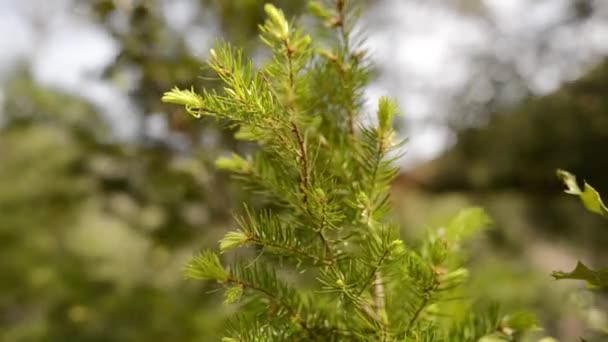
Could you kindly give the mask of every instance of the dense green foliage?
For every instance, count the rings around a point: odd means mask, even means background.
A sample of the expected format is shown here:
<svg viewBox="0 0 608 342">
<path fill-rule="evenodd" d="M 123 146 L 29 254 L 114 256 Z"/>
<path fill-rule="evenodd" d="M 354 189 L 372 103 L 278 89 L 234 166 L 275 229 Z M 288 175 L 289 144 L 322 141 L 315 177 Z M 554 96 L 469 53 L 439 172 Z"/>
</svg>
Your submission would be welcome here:
<svg viewBox="0 0 608 342">
<path fill-rule="evenodd" d="M 261 39 L 273 51 L 271 60 L 258 69 L 238 49 L 223 43 L 211 51 L 209 65 L 223 84 L 222 92 L 204 89 L 200 93 L 176 88 L 162 96 L 164 101 L 182 105 L 195 117 L 211 117 L 237 129 L 236 138 L 258 143 L 258 149 L 249 155 L 220 158 L 216 163 L 219 168 L 230 171 L 257 199 L 264 198 L 271 207 L 260 209 L 244 208 L 243 214 L 236 216 L 237 229 L 220 240 L 220 252 L 224 254 L 238 247 L 241 252 L 226 267 L 215 252 L 206 250 L 188 264 L 185 271 L 189 277 L 217 281 L 225 290 L 225 303 L 240 303 L 240 312 L 232 321 L 224 341 L 284 341 L 288 340 L 333 341 L 433 341 L 516 340 L 522 331 L 534 326 L 535 319 L 525 314 L 503 317 L 491 306 L 477 307 L 468 300 L 458 300 L 467 275 L 460 243 L 488 225 L 489 218 L 479 209 L 464 210 L 444 227 L 428 233 L 425 241 L 410 245 L 401 241 L 399 229 L 391 218 L 390 183 L 398 173 L 394 163 L 402 143 L 395 140 L 392 123 L 398 112 L 396 104 L 387 98 L 380 98 L 374 124 L 363 124 L 362 89 L 368 79 L 369 70 L 365 55 L 351 34 L 355 18 L 354 11 L 341 0 L 330 3 L 311 2 L 311 10 L 326 27 L 325 39 L 311 38 L 294 23 L 288 22 L 283 13 L 272 5 L 266 5 L 267 19 L 261 29 Z"/>
<path fill-rule="evenodd" d="M 167 110 L 158 100 L 168 85 L 193 83 L 200 71 L 198 57 L 186 45 L 184 35 L 173 30 L 163 15 L 159 2 L 95 0 L 77 3 L 83 21 L 94 23 L 113 36 L 119 49 L 117 59 L 108 65 L 102 77 L 133 101 L 133 111 L 119 114 L 138 121 L 137 132 L 127 140 L 117 140 L 104 112 L 89 100 L 39 83 L 27 70 L 29 65 L 21 65 L 2 86 L 0 110 L 0 272 L 3 276 L 0 286 L 0 341 L 213 341 L 225 313 L 217 307 L 222 302 L 205 295 L 208 285 L 183 281 L 179 268 L 197 248 L 217 239 L 216 227 L 223 227 L 229 218 L 228 208 L 236 192 L 226 191 L 224 176 L 215 172 L 212 162 L 226 145 L 235 147 L 230 132 L 222 136 L 212 124 L 192 124 L 182 115 L 168 116 L 169 139 L 148 134 L 148 116 Z M 203 2 L 223 27 L 243 19 L 255 21 L 256 15 L 224 11 L 224 2 Z M 256 32 L 242 27 L 233 28 L 227 39 L 245 39 Z M 203 137 L 215 136 L 215 145 L 211 146 Z"/>
<path fill-rule="evenodd" d="M 6 121 L 0 136 L 0 152 L 2 159 L 0 170 L 0 257 L 0 271 L 4 276 L 0 286 L 0 341 L 80 341 L 195 340 L 209 338 L 219 322 L 207 313 L 217 304 L 204 295 L 205 285 L 180 282 L 179 267 L 197 247 L 211 239 L 204 227 L 222 223 L 226 215 L 216 195 L 217 209 L 202 206 L 213 184 L 222 184 L 210 174 L 207 179 L 200 178 L 205 169 L 205 159 L 198 157 L 174 159 L 170 150 L 110 142 L 104 123 L 92 107 L 83 101 L 34 85 L 24 76 L 18 81 L 14 81 L 4 108 Z"/>
</svg>

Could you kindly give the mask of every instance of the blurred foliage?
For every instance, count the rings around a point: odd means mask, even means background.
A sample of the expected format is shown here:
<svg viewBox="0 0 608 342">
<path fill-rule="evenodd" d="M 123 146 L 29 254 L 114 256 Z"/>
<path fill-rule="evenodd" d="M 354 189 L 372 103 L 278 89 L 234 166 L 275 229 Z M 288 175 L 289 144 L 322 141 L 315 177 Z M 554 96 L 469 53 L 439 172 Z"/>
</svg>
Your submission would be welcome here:
<svg viewBox="0 0 608 342">
<path fill-rule="evenodd" d="M 592 328 L 608 324 L 606 314 L 597 308 L 606 307 L 605 299 L 600 295 L 592 302 L 576 300 L 567 302 L 578 309 L 569 311 L 551 301 L 562 302 L 566 296 L 562 289 L 572 284 L 561 285 L 554 290 L 547 287 L 546 278 L 552 270 L 572 267 L 577 258 L 583 258 L 592 264 L 605 265 L 608 261 L 605 247 L 608 242 L 604 221 L 601 217 L 587 214 L 583 207 L 561 195 L 553 170 L 562 167 L 572 170 L 594 184 L 600 192 L 608 187 L 608 160 L 601 157 L 608 143 L 608 105 L 605 94 L 608 89 L 608 61 L 604 61 L 579 80 L 567 84 L 554 93 L 539 97 L 532 97 L 508 110 L 492 115 L 487 124 L 482 124 L 457 132 L 457 143 L 437 159 L 414 169 L 402 177 L 403 188 L 396 190 L 400 195 L 415 188 L 424 193 L 415 192 L 399 200 L 406 207 L 415 206 L 399 215 L 407 222 L 425 209 L 420 209 L 420 202 L 430 202 L 432 211 L 441 213 L 441 203 L 457 202 L 484 206 L 494 220 L 497 228 L 491 232 L 487 247 L 483 247 L 475 262 L 482 268 L 478 290 L 492 297 L 511 298 L 512 303 L 535 306 L 543 320 L 543 326 L 568 340 L 580 336 L 585 324 Z M 580 193 L 588 200 L 593 200 L 597 192 L 587 185 Z M 597 210 L 601 210 L 598 202 L 590 203 Z M 528 296 L 523 289 L 536 289 Z M 497 281 L 505 286 L 489 286 Z M 541 299 L 537 293 L 545 294 Z"/>
<path fill-rule="evenodd" d="M 136 106 L 137 113 L 123 113 L 140 119 L 138 135 L 123 141 L 116 140 L 100 110 L 83 99 L 37 84 L 25 69 L 17 72 L 6 82 L 0 109 L 0 273 L 4 275 L 0 287 L 0 341 L 215 341 L 225 312 L 216 308 L 217 303 L 206 294 L 208 290 L 203 284 L 184 281 L 181 272 L 184 264 L 199 249 L 219 239 L 218 228 L 227 226 L 228 210 L 237 193 L 224 186 L 225 177 L 213 173 L 212 162 L 227 145 L 235 148 L 231 132 L 221 135 L 212 122 L 197 124 L 188 122 L 184 115 L 169 115 L 169 136 L 165 139 L 151 136 L 147 131 L 146 115 L 168 111 L 160 102 L 160 96 L 170 85 L 209 82 L 200 80 L 200 58 L 186 44 L 183 32 L 173 29 L 162 13 L 163 3 L 148 1 L 93 1 L 77 4 L 89 17 L 84 20 L 97 20 L 121 46 L 117 59 L 107 68 L 104 77 L 125 92 Z M 219 19 L 226 39 L 248 40 L 260 19 L 261 1 L 202 1 L 200 6 L 211 13 L 211 18 Z M 301 8 L 294 2 L 290 2 L 294 12 Z M 252 50 L 258 42 L 250 42 Z"/>
<path fill-rule="evenodd" d="M 442 191 L 463 189 L 490 190 L 516 188 L 532 191 L 554 191 L 557 184 L 552 170 L 562 168 L 570 170 L 586 179 L 593 180 L 598 189 L 608 189 L 608 158 L 600 158 L 604 154 L 603 147 L 608 146 L 608 100 L 605 95 L 608 90 L 608 61 L 604 61 L 581 79 L 565 85 L 557 91 L 546 96 L 530 98 L 512 109 L 494 116 L 487 125 L 466 129 L 458 133 L 457 144 L 446 153 L 426 167 L 420 177 L 430 188 Z"/>
<path fill-rule="evenodd" d="M 592 182 L 600 192 L 608 187 L 608 159 L 602 158 L 604 146 L 608 146 L 608 105 L 605 94 L 608 89 L 608 61 L 604 61 L 579 80 L 567 84 L 554 93 L 540 97 L 533 97 L 505 112 L 494 115 L 487 125 L 462 130 L 457 136 L 457 143 L 440 157 L 410 172 L 407 176 L 425 189 L 435 192 L 466 191 L 476 198 L 484 207 L 489 207 L 499 194 L 511 193 L 520 194 L 525 218 L 535 233 L 545 234 L 548 239 L 567 240 L 575 246 L 586 246 L 591 258 L 606 258 L 603 248 L 608 242 L 608 234 L 603 233 L 601 218 L 589 217 L 583 209 L 563 199 L 558 192 L 559 186 L 552 170 L 563 168 L 570 170 Z M 500 226 L 504 226 L 508 230 L 499 230 L 507 234 L 513 227 L 513 217 L 490 211 L 492 216 L 505 217 L 506 221 L 497 220 Z"/>
<path fill-rule="evenodd" d="M 204 227 L 225 217 L 220 197 L 215 196 L 216 206 L 204 205 L 212 182 L 198 158 L 173 156 L 166 149 L 138 148 L 108 142 L 102 123 L 91 106 L 81 100 L 36 86 L 25 74 L 12 81 L 3 111 L 5 123 L 0 136 L 2 163 L 0 170 L 0 228 L 1 254 L 0 271 L 5 275 L 0 285 L 0 337 L 6 341 L 73 340 L 81 341 L 190 340 L 196 336 L 208 336 L 217 320 L 209 319 L 208 304 L 202 287 L 180 281 L 180 267 L 193 252 L 191 242 L 208 240 Z"/>
<path fill-rule="evenodd" d="M 107 71 L 107 77 L 121 78 L 126 71 L 139 75 L 131 93 L 146 113 L 168 110 L 158 100 L 166 90 L 174 86 L 189 86 L 199 77 L 208 75 L 205 70 L 201 70 L 201 57 L 190 48 L 186 40 L 189 31 L 176 29 L 172 25 L 171 19 L 162 14 L 167 11 L 166 7 L 174 5 L 171 1 L 148 1 L 140 0 L 127 2 L 112 0 L 96 0 L 92 6 L 94 15 L 121 44 L 121 49 L 116 61 Z M 213 0 L 191 1 L 195 6 L 192 10 L 197 11 L 188 26 L 211 30 L 214 39 L 224 39 L 246 45 L 248 51 L 254 52 L 259 43 L 256 34 L 258 25 L 263 22 L 263 5 L 268 1 L 256 0 L 237 0 L 233 1 Z M 295 1 L 284 0 L 275 2 L 284 7 L 290 16 L 302 10 L 305 1 L 299 0 Z M 184 125 L 180 115 L 172 116 L 173 124 L 185 130 L 197 125 Z M 214 40 L 206 43 L 203 41 L 195 43 L 198 50 L 200 43 L 205 51 Z M 214 32 L 215 26 L 219 26 L 220 32 Z M 128 22 L 128 30 L 124 26 L 124 22 Z"/>
<path fill-rule="evenodd" d="M 533 202 L 527 195 L 516 191 L 478 194 L 465 191 L 456 192 L 432 193 L 409 187 L 396 187 L 393 191 L 393 200 L 400 209 L 396 214 L 410 240 L 417 237 L 422 240 L 429 231 L 443 227 L 450 217 L 459 212 L 460 208 L 483 204 L 494 221 L 493 228 L 482 237 L 474 239 L 462 247 L 469 255 L 471 275 L 468 291 L 478 298 L 483 298 L 482 302 L 501 302 L 501 312 L 514 312 L 527 308 L 532 309 L 539 317 L 541 326 L 546 332 L 562 341 L 578 340 L 579 336 L 594 336 L 586 330 L 607 325 L 608 317 L 605 313 L 606 304 L 602 297 L 587 293 L 575 282 L 554 282 L 549 275 L 554 269 L 569 268 L 581 257 L 592 260 L 597 257 L 601 259 L 602 249 L 589 247 L 580 240 L 592 240 L 595 236 L 591 228 L 596 224 L 593 215 L 586 215 L 584 210 L 577 210 L 580 205 L 567 198 L 556 200 L 555 207 L 562 208 L 561 220 L 564 226 L 579 233 L 579 240 L 570 241 L 557 234 L 553 236 L 545 236 L 538 231 L 539 225 L 534 218 L 537 213 L 528 209 Z M 588 341 L 603 341 L 599 338 Z M 552 209 L 544 215 L 553 213 Z"/>
</svg>

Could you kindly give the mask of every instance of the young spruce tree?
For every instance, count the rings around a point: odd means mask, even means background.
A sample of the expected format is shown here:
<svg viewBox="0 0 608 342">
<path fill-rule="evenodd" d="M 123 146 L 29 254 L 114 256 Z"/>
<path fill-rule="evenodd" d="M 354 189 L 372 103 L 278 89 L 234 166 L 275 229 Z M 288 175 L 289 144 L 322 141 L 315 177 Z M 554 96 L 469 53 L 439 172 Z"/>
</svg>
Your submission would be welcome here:
<svg viewBox="0 0 608 342">
<path fill-rule="evenodd" d="M 473 306 L 463 301 L 464 314 L 452 316 L 453 301 L 463 293 L 460 286 L 469 272 L 462 267 L 463 257 L 457 250 L 460 241 L 484 227 L 490 221 L 480 209 L 465 210 L 441 229 L 429 233 L 425 242 L 409 247 L 401 240 L 399 230 L 390 217 L 389 185 L 399 171 L 394 164 L 401 142 L 396 140 L 392 122 L 398 112 L 396 104 L 387 98 L 379 99 L 375 125 L 365 125 L 363 119 L 363 89 L 371 74 L 363 48 L 352 38 L 355 10 L 344 0 L 310 2 L 310 10 L 324 25 L 324 31 L 315 41 L 295 23 L 287 21 L 282 11 L 271 5 L 264 6 L 268 19 L 260 28 L 262 40 L 273 53 L 268 63 L 257 69 L 237 48 L 222 43 L 211 51 L 209 65 L 225 85 L 221 92 L 172 89 L 162 101 L 183 105 L 195 117 L 212 117 L 237 129 L 236 138 L 257 143 L 256 152 L 248 156 L 233 155 L 216 161 L 218 168 L 230 171 L 260 201 L 271 204 L 270 209 L 256 210 L 249 204 L 236 219 L 238 229 L 225 235 L 219 246 L 220 254 L 247 247 L 233 263 L 225 265 L 214 251 L 204 251 L 187 265 L 186 273 L 191 278 L 217 281 L 224 288 L 226 303 L 240 303 L 239 313 L 231 321 L 224 341 L 476 341 L 482 338 L 514 340 L 518 329 L 529 325 L 529 320 L 520 316 L 501 319 L 494 307 L 475 311 Z"/>
</svg>

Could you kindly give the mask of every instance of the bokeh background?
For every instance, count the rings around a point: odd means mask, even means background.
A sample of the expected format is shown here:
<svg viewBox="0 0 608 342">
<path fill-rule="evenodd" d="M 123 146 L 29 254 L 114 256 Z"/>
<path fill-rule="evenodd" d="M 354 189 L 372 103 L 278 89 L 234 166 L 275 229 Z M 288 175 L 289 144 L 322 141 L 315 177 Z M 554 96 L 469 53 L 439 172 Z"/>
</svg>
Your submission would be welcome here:
<svg viewBox="0 0 608 342">
<path fill-rule="evenodd" d="M 173 87 L 210 87 L 202 67 L 209 48 L 220 38 L 242 46 L 260 64 L 267 55 L 256 37 L 257 26 L 263 19 L 263 0 L 0 0 L 0 341 L 217 341 L 224 317 L 230 313 L 210 285 L 183 279 L 182 266 L 196 251 L 213 246 L 232 224 L 231 213 L 244 198 L 227 176 L 213 170 L 214 159 L 242 147 L 212 122 L 191 120 L 180 108 L 160 104 L 161 93 Z M 565 195 L 555 176 L 556 167 L 571 170 L 608 195 L 608 1 L 596 0 L 356 0 L 363 10 L 359 32 L 365 33 L 376 74 L 365 95 L 371 111 L 378 96 L 388 94 L 398 100 L 405 114 L 398 124 L 402 135 L 409 138 L 401 174 L 393 186 L 395 212 L 406 236 L 414 241 L 427 228 L 439 226 L 461 208 L 474 205 L 486 208 L 495 224 L 485 238 L 470 246 L 472 274 L 470 290 L 486 299 L 505 302 L 504 310 L 532 309 L 539 317 L 546 333 L 569 342 L 585 335 L 589 341 L 604 341 L 608 327 L 606 299 L 575 282 L 554 282 L 548 274 L 555 269 L 570 270 L 578 258 L 597 268 L 608 265 L 608 223 L 584 210 L 575 198 Z M 305 0 L 273 1 L 292 17 L 306 13 Z"/>
</svg>

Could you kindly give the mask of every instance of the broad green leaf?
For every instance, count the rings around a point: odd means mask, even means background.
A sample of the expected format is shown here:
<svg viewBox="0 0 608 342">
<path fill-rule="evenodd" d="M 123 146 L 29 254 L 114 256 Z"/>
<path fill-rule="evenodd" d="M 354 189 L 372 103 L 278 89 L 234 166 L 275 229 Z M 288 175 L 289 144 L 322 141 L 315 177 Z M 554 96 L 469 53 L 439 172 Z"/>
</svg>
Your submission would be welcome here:
<svg viewBox="0 0 608 342">
<path fill-rule="evenodd" d="M 576 267 L 573 271 L 566 273 L 567 272 L 553 271 L 552 276 L 556 279 L 573 279 L 582 280 L 586 281 L 589 287 L 596 288 L 608 288 L 608 269 L 596 271 L 589 268 L 581 262 L 579 261 Z"/>
<path fill-rule="evenodd" d="M 599 194 L 592 186 L 585 182 L 583 191 L 581 190 L 576 181 L 576 176 L 564 170 L 557 170 L 557 175 L 567 187 L 565 191 L 566 193 L 578 196 L 588 210 L 603 216 L 608 217 L 608 209 L 603 202 Z"/>
</svg>

